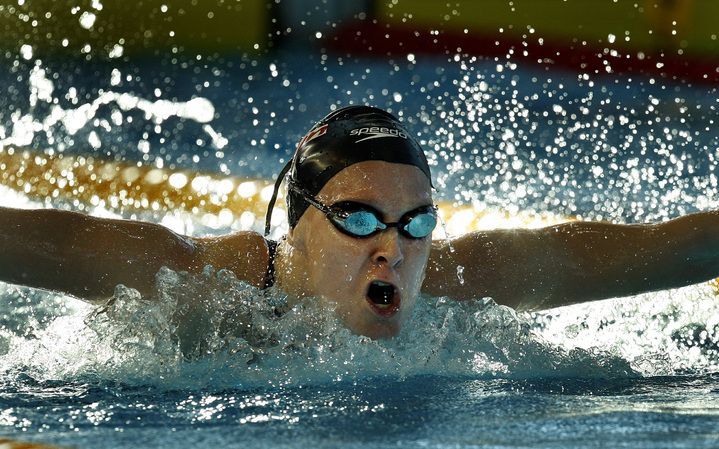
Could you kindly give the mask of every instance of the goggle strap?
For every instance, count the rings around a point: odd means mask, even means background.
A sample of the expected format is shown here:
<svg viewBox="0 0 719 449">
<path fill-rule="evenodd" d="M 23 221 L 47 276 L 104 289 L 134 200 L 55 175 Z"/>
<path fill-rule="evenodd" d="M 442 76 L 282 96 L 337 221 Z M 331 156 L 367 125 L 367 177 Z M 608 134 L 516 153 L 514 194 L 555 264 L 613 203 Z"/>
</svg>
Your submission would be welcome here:
<svg viewBox="0 0 719 449">
<path fill-rule="evenodd" d="M 280 172 L 276 180 L 274 185 L 273 194 L 268 204 L 268 207 L 266 215 L 264 235 L 266 237 L 269 235 L 271 226 L 271 219 L 272 213 L 278 194 L 279 189 L 283 180 L 290 168 L 292 164 L 293 159 L 291 157 L 290 159 Z"/>
<path fill-rule="evenodd" d="M 311 195 L 299 186 L 290 178 L 288 181 L 288 188 L 300 194 L 305 201 L 316 208 L 327 216 L 331 216 L 332 212 L 328 207 L 318 201 Z"/>
</svg>

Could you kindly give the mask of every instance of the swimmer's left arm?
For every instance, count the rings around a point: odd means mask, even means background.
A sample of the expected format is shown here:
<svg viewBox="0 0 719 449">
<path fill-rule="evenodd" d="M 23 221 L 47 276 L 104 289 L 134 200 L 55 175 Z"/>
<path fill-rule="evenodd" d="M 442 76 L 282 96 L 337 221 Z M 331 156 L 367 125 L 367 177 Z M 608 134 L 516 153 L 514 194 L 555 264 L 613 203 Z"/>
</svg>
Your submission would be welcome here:
<svg viewBox="0 0 719 449">
<path fill-rule="evenodd" d="M 595 222 L 571 222 L 535 230 L 502 230 L 472 233 L 450 242 L 437 242 L 430 258 L 425 289 L 428 293 L 463 298 L 491 296 L 499 303 L 515 307 L 547 308 L 594 300 L 632 295 L 644 292 L 679 287 L 719 277 L 719 212 L 714 211 L 689 215 L 658 224 L 626 225 Z"/>
</svg>

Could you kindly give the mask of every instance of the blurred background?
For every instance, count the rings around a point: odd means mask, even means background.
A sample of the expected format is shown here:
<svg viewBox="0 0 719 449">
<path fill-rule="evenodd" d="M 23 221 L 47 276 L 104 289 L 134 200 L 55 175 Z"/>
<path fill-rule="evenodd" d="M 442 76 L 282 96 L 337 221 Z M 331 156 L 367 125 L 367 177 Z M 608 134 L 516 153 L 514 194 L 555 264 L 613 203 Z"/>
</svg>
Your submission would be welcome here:
<svg viewBox="0 0 719 449">
<path fill-rule="evenodd" d="M 709 0 L 497 0 L 442 2 L 415 0 L 334 2 L 326 0 L 156 1 L 125 2 L 98 0 L 68 2 L 21 0 L 0 6 L 1 77 L 4 87 L 0 119 L 3 153 L 15 147 L 31 151 L 21 161 L 6 159 L 2 183 L 53 207 L 86 208 L 87 202 L 127 214 L 136 209 L 186 209 L 197 212 L 214 201 L 216 216 L 233 197 L 240 198 L 220 222 L 235 226 L 236 207 L 251 208 L 259 201 L 241 202 L 261 190 L 262 184 L 237 193 L 239 180 L 254 178 L 271 181 L 308 127 L 335 107 L 363 102 L 385 108 L 402 117 L 428 150 L 441 200 L 479 210 L 494 208 L 514 214 L 525 210 L 623 222 L 662 219 L 713 205 L 716 198 L 717 100 L 716 87 L 719 82 L 719 3 Z M 192 201 L 188 190 L 197 172 L 212 174 L 195 185 L 195 197 L 215 192 L 215 200 Z M 257 227 L 261 207 L 241 227 Z M 126 164 L 118 167 L 98 171 L 108 160 Z M 168 185 L 171 174 L 179 170 L 186 174 Z M 128 166 L 133 169 L 117 182 L 117 173 Z M 221 176 L 233 177 L 221 187 Z"/>
</svg>

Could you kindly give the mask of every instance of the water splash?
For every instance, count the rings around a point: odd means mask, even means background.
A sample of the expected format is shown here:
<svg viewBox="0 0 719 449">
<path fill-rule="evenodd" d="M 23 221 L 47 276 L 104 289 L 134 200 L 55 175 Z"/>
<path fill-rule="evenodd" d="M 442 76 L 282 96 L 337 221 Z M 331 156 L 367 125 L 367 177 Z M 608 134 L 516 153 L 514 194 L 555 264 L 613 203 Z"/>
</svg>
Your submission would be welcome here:
<svg viewBox="0 0 719 449">
<path fill-rule="evenodd" d="M 149 384 L 170 388 L 282 386 L 376 377 L 400 378 L 425 374 L 485 378 L 495 376 L 513 378 L 564 377 L 596 378 L 716 372 L 719 362 L 716 351 L 718 314 L 707 306 L 716 296 L 701 287 L 691 288 L 681 298 L 674 293 L 658 293 L 650 307 L 640 298 L 629 301 L 615 311 L 598 315 L 601 305 L 588 305 L 579 313 L 553 311 L 534 316 L 497 305 L 490 299 L 462 303 L 445 298 L 422 297 L 411 323 L 394 340 L 378 341 L 351 334 L 334 316 L 332 311 L 319 308 L 311 298 L 290 309 L 284 295 L 276 291 L 262 291 L 237 280 L 231 272 L 209 268 L 197 275 L 163 269 L 157 276 L 156 295 L 145 299 L 135 291 L 119 285 L 111 302 L 97 309 L 74 300 L 46 294 L 26 296 L 27 308 L 15 310 L 15 325 L 4 325 L 0 345 L 0 370 L 7 379 L 20 375 L 42 381 L 85 382 L 120 382 L 126 384 Z"/>
<path fill-rule="evenodd" d="M 428 146 L 436 151 L 429 157 L 438 167 L 438 184 L 453 192 L 455 201 L 474 204 L 476 208 L 493 207 L 502 208 L 514 214 L 518 211 L 549 211 L 591 219 L 621 222 L 660 221 L 693 211 L 716 207 L 716 134 L 709 111 L 715 111 L 715 89 L 702 90 L 680 85 L 661 85 L 642 77 L 596 77 L 592 75 L 541 71 L 513 62 L 509 53 L 506 63 L 494 65 L 480 58 L 456 56 L 453 60 L 460 72 L 451 82 L 457 91 L 420 118 L 429 134 Z"/>
<path fill-rule="evenodd" d="M 57 144 L 59 150 L 62 151 L 62 142 L 56 142 L 57 128 L 60 124 L 69 135 L 74 135 L 94 121 L 98 121 L 97 114 L 102 106 L 113 105 L 118 106 L 112 113 L 109 121 L 104 119 L 101 124 L 108 131 L 114 126 L 123 126 L 123 112 L 138 110 L 144 113 L 144 118 L 158 126 L 171 117 L 184 118 L 204 125 L 202 129 L 217 150 L 227 146 L 228 141 L 209 124 L 215 116 L 215 108 L 208 98 L 196 97 L 184 102 L 159 99 L 153 101 L 125 92 L 117 92 L 110 90 L 99 90 L 95 99 L 74 108 L 63 108 L 59 103 L 54 84 L 39 60 L 29 73 L 30 109 L 25 115 L 18 109 L 12 115 L 12 127 L 8 135 L 4 128 L 0 127 L 0 148 L 7 146 L 18 146 L 23 147 L 32 145 L 37 133 L 45 133 L 49 145 Z M 87 139 L 91 147 L 96 149 L 101 146 L 101 141 L 93 130 Z M 49 107 L 47 115 L 38 117 L 37 107 L 40 102 L 48 103 Z M 75 88 L 70 88 L 63 96 L 77 101 Z M 116 68 L 112 74 L 111 85 L 116 85 L 121 75 Z M 143 146 L 143 141 L 139 141 L 139 147 Z"/>
<path fill-rule="evenodd" d="M 707 284 L 647 294 L 634 297 L 605 301 L 606 306 L 599 313 L 593 304 L 573 306 L 537 314 L 534 319 L 540 334 L 548 341 L 572 348 L 603 348 L 627 360 L 636 371 L 648 376 L 710 373 L 719 371 L 719 306 L 716 288 Z"/>
</svg>

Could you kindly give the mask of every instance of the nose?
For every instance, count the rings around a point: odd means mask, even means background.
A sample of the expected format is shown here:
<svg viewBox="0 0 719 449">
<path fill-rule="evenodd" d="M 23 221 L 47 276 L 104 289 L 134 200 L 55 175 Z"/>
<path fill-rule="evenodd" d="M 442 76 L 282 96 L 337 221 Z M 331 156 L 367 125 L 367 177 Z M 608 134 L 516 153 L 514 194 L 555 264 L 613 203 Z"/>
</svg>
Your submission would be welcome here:
<svg viewBox="0 0 719 449">
<path fill-rule="evenodd" d="M 373 261 L 378 264 L 387 264 L 391 267 L 394 268 L 400 265 L 403 261 L 402 240 L 396 228 L 391 228 L 383 231 L 377 236 L 377 244 L 373 256 Z"/>
</svg>

